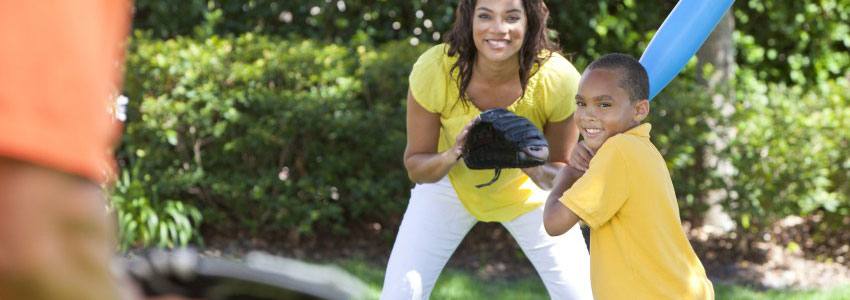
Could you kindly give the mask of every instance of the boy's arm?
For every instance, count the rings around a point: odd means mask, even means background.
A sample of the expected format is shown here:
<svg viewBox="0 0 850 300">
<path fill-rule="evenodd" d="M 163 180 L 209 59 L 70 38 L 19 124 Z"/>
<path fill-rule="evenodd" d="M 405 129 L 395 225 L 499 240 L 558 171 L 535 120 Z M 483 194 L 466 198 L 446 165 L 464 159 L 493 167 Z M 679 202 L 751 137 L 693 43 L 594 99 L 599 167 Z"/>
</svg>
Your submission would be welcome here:
<svg viewBox="0 0 850 300">
<path fill-rule="evenodd" d="M 583 174 L 584 172 L 570 166 L 565 166 L 555 179 L 555 184 L 549 195 L 545 205 L 544 214 L 544 226 L 547 232 L 551 236 L 557 236 L 566 232 L 571 228 L 579 221 L 579 217 L 572 211 L 559 201 L 566 190 L 570 188 Z"/>
</svg>

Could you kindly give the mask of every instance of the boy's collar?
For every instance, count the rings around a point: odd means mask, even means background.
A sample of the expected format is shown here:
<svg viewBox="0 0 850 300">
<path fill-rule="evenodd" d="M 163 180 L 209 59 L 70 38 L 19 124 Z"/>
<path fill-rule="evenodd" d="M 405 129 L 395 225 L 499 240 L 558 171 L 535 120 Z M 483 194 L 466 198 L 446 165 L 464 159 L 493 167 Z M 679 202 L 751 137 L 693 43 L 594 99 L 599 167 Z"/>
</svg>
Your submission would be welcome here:
<svg viewBox="0 0 850 300">
<path fill-rule="evenodd" d="M 633 135 L 635 136 L 649 138 L 649 134 L 651 129 L 651 124 L 649 123 L 642 123 L 632 128 L 625 132 L 625 134 Z"/>
</svg>

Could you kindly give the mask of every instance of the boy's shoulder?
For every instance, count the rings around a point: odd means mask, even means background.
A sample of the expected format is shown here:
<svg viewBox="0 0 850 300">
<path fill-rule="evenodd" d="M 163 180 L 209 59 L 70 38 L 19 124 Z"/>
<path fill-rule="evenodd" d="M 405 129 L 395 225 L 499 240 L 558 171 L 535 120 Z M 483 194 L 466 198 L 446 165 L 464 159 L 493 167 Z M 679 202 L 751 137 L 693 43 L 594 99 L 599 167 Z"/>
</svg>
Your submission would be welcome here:
<svg viewBox="0 0 850 300">
<path fill-rule="evenodd" d="M 623 153 L 628 151 L 631 145 L 636 141 L 635 137 L 628 135 L 624 133 L 619 133 L 607 139 L 602 145 L 597 152 L 598 153 L 605 151 L 611 151 Z"/>
<path fill-rule="evenodd" d="M 597 152 L 597 154 L 606 152 L 610 152 L 617 155 L 621 159 L 629 160 L 640 159 L 644 159 L 648 155 L 661 155 L 649 139 L 648 132 L 649 124 L 642 124 L 628 131 L 614 135 L 606 140 Z"/>
<path fill-rule="evenodd" d="M 652 125 L 648 123 L 641 123 L 623 132 L 617 134 L 609 138 L 603 143 L 602 148 L 607 144 L 615 145 L 618 147 L 643 145 L 647 143 L 651 143 L 649 140 Z"/>
</svg>

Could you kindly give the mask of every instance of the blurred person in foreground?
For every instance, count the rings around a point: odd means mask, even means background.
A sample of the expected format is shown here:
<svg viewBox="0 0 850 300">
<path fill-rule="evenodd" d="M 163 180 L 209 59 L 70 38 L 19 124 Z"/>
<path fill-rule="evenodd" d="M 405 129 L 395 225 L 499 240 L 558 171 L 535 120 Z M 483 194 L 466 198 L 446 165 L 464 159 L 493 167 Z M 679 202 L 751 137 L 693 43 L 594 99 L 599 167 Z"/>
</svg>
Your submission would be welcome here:
<svg viewBox="0 0 850 300">
<path fill-rule="evenodd" d="M 101 184 L 107 182 L 113 168 L 112 148 L 120 128 L 110 114 L 109 107 L 120 89 L 124 48 L 129 27 L 132 3 L 121 0 L 49 1 L 24 1 L 0 0 L 0 299 L 121 299 L 119 284 L 110 270 L 115 244 L 114 223 L 109 219 Z"/>
</svg>

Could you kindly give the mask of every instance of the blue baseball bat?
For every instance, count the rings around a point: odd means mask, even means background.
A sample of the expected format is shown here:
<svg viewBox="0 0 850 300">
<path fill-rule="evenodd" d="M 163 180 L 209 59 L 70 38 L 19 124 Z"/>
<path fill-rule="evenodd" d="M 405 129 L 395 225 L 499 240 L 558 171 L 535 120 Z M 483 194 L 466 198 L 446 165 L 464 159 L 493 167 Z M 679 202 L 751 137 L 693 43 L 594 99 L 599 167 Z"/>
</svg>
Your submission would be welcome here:
<svg viewBox="0 0 850 300">
<path fill-rule="evenodd" d="M 650 100 L 660 92 L 680 71 L 688 61 L 696 52 L 716 26 L 724 14 L 733 4 L 734 0 L 680 0 L 659 28 L 642 55 L 640 59 L 641 64 L 646 68 L 648 74 L 650 91 L 649 96 Z"/>
</svg>

